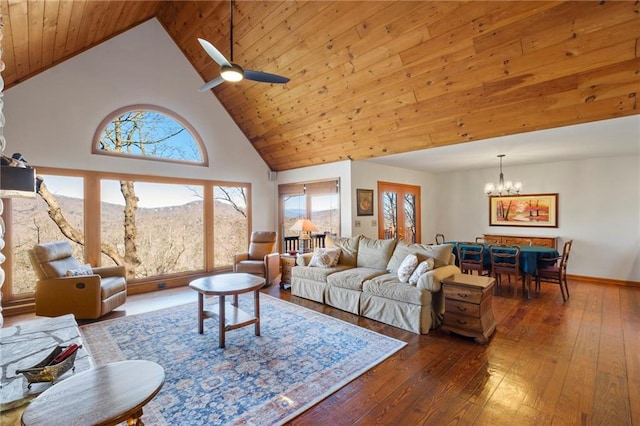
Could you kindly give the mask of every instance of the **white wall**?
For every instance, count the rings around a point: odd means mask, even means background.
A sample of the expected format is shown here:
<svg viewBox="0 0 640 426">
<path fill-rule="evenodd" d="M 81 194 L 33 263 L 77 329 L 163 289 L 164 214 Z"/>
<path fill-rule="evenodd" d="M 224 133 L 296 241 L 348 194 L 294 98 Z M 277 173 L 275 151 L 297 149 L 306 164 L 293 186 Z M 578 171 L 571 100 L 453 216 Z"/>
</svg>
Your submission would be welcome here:
<svg viewBox="0 0 640 426">
<path fill-rule="evenodd" d="M 349 236 L 362 234 L 372 238 L 377 238 L 377 206 L 374 206 L 374 216 L 357 216 L 356 197 L 356 189 L 374 189 L 374 200 L 377 200 L 377 182 L 382 181 L 416 185 L 422 188 L 421 196 L 422 200 L 421 210 L 422 232 L 422 241 L 429 244 L 434 240 L 436 217 L 435 213 L 436 207 L 432 201 L 436 195 L 434 189 L 435 177 L 429 173 L 393 167 L 383 166 L 365 161 L 346 161 L 285 171 L 278 173 L 278 184 L 340 178 L 341 201 L 341 236 Z M 360 227 L 355 226 L 355 220 L 360 221 Z"/>
<path fill-rule="evenodd" d="M 415 185 L 421 187 L 421 243 L 433 243 L 435 233 L 440 232 L 436 227 L 436 215 L 437 207 L 434 202 L 436 195 L 435 187 L 436 179 L 433 174 L 419 171 L 381 165 L 365 161 L 355 161 L 352 167 L 352 178 L 351 195 L 352 205 L 351 209 L 352 221 L 352 227 L 357 219 L 361 224 L 360 228 L 354 227 L 353 234 L 362 234 L 372 238 L 377 238 L 379 221 L 377 203 L 374 207 L 374 216 L 357 216 L 356 195 L 356 189 L 374 189 L 374 201 L 378 199 L 377 181 Z M 375 220 L 376 226 L 371 222 Z"/>
<path fill-rule="evenodd" d="M 505 178 L 522 181 L 525 193 L 558 193 L 558 228 L 492 227 L 488 225 L 489 203 L 483 192 L 485 182 L 498 180 L 498 169 L 475 170 L 438 175 L 437 212 L 437 228 L 443 232 L 448 240 L 470 240 L 485 233 L 521 235 L 559 236 L 559 247 L 568 239 L 573 239 L 572 255 L 568 267 L 568 274 L 640 282 L 640 156 L 627 156 L 580 160 L 504 168 Z"/>
<path fill-rule="evenodd" d="M 268 206 L 253 215 L 253 229 L 272 229 L 275 219 L 274 183 L 267 178 L 269 169 L 212 93 L 200 93 L 196 90 L 204 83 L 159 23 L 152 19 L 6 91 L 4 97 L 7 126 L 4 133 L 7 139 L 6 153 L 21 152 L 32 165 L 76 169 L 108 171 L 178 177 L 185 177 L 252 183 L 253 206 Z M 151 104 L 166 108 L 185 118 L 197 131 L 205 143 L 209 159 L 209 167 L 179 165 L 132 159 L 123 159 L 91 154 L 91 142 L 97 127 L 106 116 L 117 109 L 133 104 Z"/>
</svg>

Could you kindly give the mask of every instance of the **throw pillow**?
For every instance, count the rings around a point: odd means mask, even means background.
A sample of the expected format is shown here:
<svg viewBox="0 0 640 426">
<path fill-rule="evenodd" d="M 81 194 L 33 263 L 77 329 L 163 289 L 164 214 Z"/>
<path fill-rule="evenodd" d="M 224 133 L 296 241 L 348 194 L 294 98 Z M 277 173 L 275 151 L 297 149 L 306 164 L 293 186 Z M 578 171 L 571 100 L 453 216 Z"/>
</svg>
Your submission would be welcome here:
<svg viewBox="0 0 640 426">
<path fill-rule="evenodd" d="M 86 264 L 81 266 L 76 269 L 69 269 L 66 274 L 68 277 L 93 275 L 94 274 L 92 268 L 90 264 Z"/>
<path fill-rule="evenodd" d="M 326 248 L 337 248 L 341 249 L 340 264 L 356 267 L 356 259 L 358 252 L 359 241 L 361 237 L 360 235 L 349 238 L 341 238 L 329 235 L 325 239 Z"/>
<path fill-rule="evenodd" d="M 420 277 L 425 273 L 434 269 L 435 263 L 434 259 L 430 258 L 418 264 L 418 265 L 413 272 L 409 278 L 409 284 L 416 285 Z"/>
<path fill-rule="evenodd" d="M 308 266 L 316 267 L 331 268 L 336 266 L 338 262 L 341 252 L 340 248 L 319 248 L 314 251 L 313 256 Z"/>
<path fill-rule="evenodd" d="M 401 282 L 406 283 L 409 279 L 412 273 L 418 264 L 418 260 L 416 255 L 410 254 L 405 257 L 405 258 L 398 269 L 398 277 Z"/>
</svg>

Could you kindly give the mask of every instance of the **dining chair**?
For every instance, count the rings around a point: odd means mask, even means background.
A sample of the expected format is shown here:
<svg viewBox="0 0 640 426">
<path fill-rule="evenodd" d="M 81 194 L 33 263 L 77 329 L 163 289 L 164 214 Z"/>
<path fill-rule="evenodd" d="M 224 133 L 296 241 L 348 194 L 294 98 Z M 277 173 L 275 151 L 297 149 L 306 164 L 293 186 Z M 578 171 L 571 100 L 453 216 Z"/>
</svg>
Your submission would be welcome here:
<svg viewBox="0 0 640 426">
<path fill-rule="evenodd" d="M 484 237 L 476 237 L 475 240 L 476 243 L 484 243 L 486 242 Z"/>
<path fill-rule="evenodd" d="M 557 257 L 546 259 L 540 259 L 538 267 L 535 276 L 535 288 L 536 292 L 540 292 L 540 283 L 544 281 L 550 283 L 558 284 L 561 290 L 562 297 L 564 303 L 569 298 L 569 294 L 566 271 L 569 256 L 573 241 L 569 240 L 564 243 L 562 254 Z"/>
<path fill-rule="evenodd" d="M 445 238 L 444 234 L 438 233 L 436 234 L 435 235 L 435 239 L 436 245 L 440 245 L 444 243 L 445 242 Z"/>
<path fill-rule="evenodd" d="M 520 247 L 512 245 L 502 244 L 489 245 L 489 251 L 491 263 L 491 272 L 496 280 L 496 293 L 500 292 L 502 287 L 502 279 L 506 275 L 510 286 L 512 276 L 517 284 L 520 279 L 522 283 L 523 294 L 524 295 L 526 279 L 520 267 Z M 514 294 L 516 293 L 515 284 L 513 290 Z"/>
<path fill-rule="evenodd" d="M 483 244 L 471 242 L 456 242 L 456 248 L 459 259 L 459 267 L 464 274 L 473 274 L 473 271 L 476 271 L 478 275 L 488 276 L 490 273 L 490 269 L 484 266 L 484 250 L 485 248 Z"/>
</svg>

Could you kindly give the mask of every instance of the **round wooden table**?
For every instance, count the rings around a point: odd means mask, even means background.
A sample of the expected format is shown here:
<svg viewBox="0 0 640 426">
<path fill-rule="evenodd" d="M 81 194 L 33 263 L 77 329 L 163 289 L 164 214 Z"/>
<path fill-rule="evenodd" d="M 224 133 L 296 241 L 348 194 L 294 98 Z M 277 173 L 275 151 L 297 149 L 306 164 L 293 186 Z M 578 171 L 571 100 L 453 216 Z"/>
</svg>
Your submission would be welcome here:
<svg viewBox="0 0 640 426">
<path fill-rule="evenodd" d="M 264 278 L 246 273 L 226 273 L 197 279 L 192 281 L 188 286 L 198 292 L 198 330 L 201 335 L 204 331 L 203 326 L 204 319 L 219 316 L 219 348 L 225 348 L 225 332 L 255 323 L 255 335 L 260 336 L 260 324 L 259 291 L 265 284 Z M 238 308 L 238 295 L 254 291 L 254 314 L 252 315 Z M 217 311 L 215 305 L 209 310 L 204 308 L 204 295 L 220 297 Z M 225 303 L 225 296 L 233 295 L 234 299 L 232 304 Z"/>
<path fill-rule="evenodd" d="M 165 374 L 163 367 L 154 362 L 141 360 L 132 360 L 112 363 L 79 373 L 54 385 L 41 394 L 29 404 L 22 416 L 22 425 L 28 426 L 43 425 L 49 426 L 58 425 L 116 425 L 125 421 L 130 425 L 142 425 L 142 407 L 156 395 L 164 384 Z"/>
</svg>

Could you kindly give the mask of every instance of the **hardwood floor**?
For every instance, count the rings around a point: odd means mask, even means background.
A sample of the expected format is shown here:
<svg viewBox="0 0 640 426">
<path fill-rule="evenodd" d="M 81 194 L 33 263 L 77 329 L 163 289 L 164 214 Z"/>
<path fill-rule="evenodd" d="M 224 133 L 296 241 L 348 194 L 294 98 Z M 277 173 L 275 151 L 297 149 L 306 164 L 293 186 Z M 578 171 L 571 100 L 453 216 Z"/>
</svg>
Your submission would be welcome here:
<svg viewBox="0 0 640 426">
<path fill-rule="evenodd" d="M 421 336 L 296 297 L 275 286 L 262 290 L 269 294 L 407 342 L 405 348 L 293 420 L 291 425 L 417 425 L 466 424 L 483 425 L 544 424 L 565 425 L 640 425 L 640 288 L 614 286 L 607 284 L 569 282 L 571 298 L 564 305 L 557 285 L 543 285 L 542 292 L 530 300 L 508 294 L 492 299 L 497 330 L 487 346 L 478 345 L 471 339 L 434 330 L 429 335 Z M 127 305 L 105 318 L 135 314 L 179 304 L 196 301 L 196 293 L 187 287 L 128 297 Z M 5 326 L 32 316 L 5 317 Z"/>
</svg>

